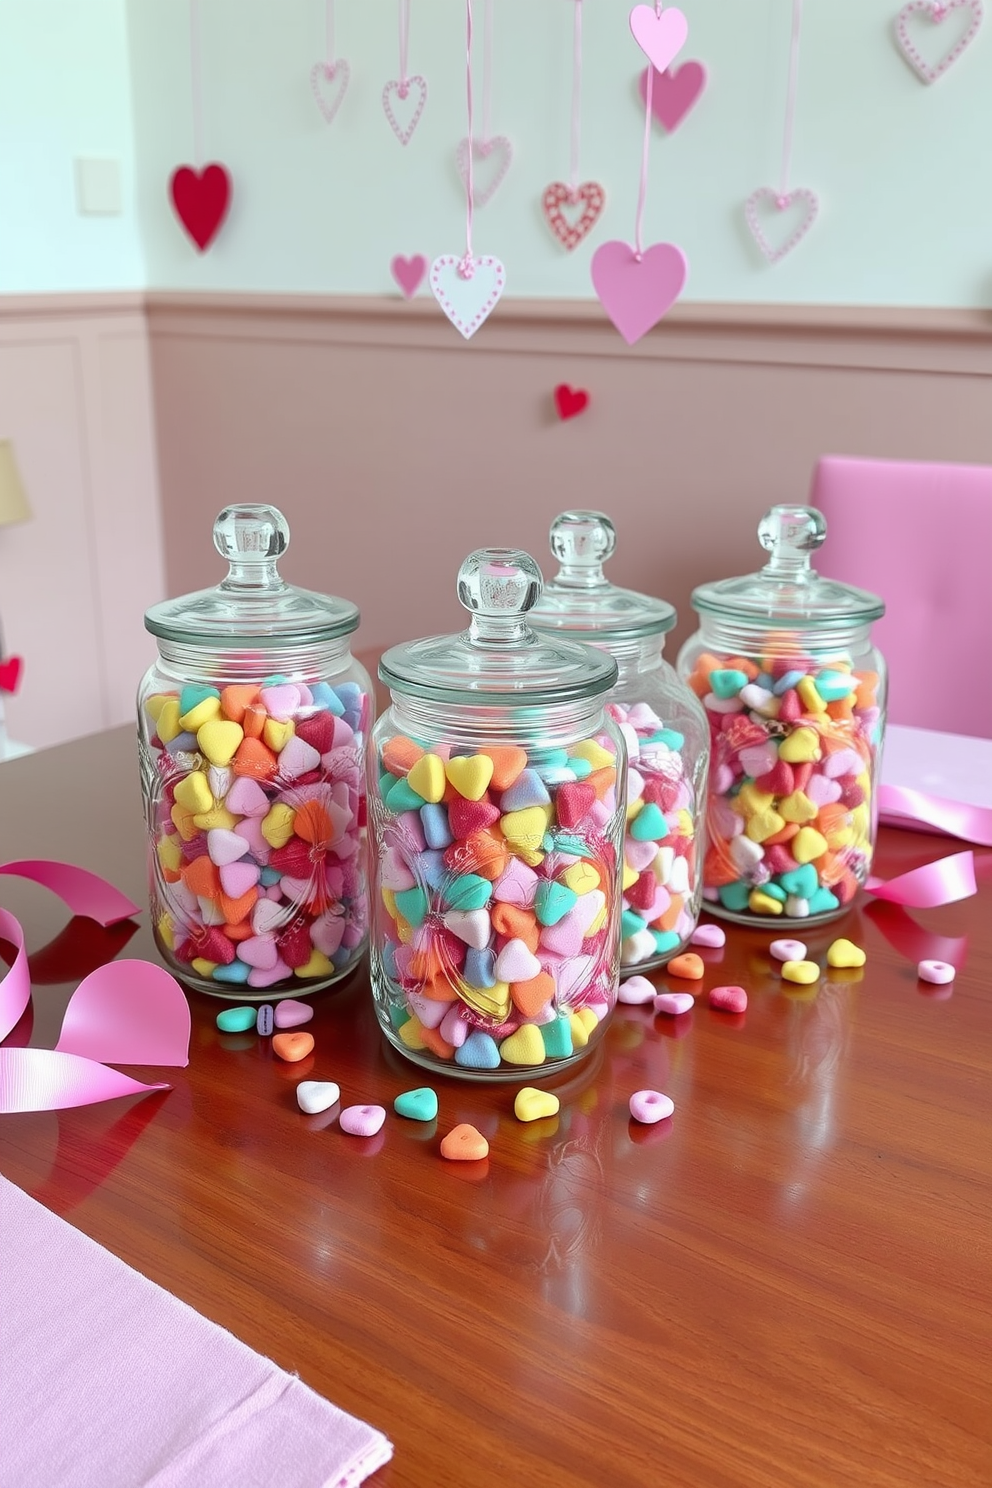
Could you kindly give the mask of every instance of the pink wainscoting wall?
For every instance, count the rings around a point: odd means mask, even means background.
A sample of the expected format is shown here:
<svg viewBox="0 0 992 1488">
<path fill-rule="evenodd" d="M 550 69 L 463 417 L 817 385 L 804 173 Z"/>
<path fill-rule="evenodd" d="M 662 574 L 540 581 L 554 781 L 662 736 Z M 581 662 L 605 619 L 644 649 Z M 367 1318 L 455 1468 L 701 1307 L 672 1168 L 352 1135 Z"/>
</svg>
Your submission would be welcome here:
<svg viewBox="0 0 992 1488">
<path fill-rule="evenodd" d="M 30 522 L 0 529 L 0 611 L 7 652 L 24 657 L 24 674 L 17 694 L 5 700 L 9 735 L 20 742 L 41 747 L 133 718 L 135 686 L 152 652 L 142 625 L 143 606 L 164 594 L 164 564 L 144 298 L 124 293 L 0 299 L 0 437 L 10 438 L 33 515 Z"/>
<path fill-rule="evenodd" d="M 289 517 L 294 539 L 283 568 L 293 582 L 350 596 L 363 608 L 362 645 L 371 646 L 461 626 L 453 585 L 459 562 L 471 548 L 491 544 L 524 546 L 551 570 L 546 534 L 553 515 L 571 504 L 603 508 L 616 522 L 619 545 L 609 573 L 618 583 L 668 597 L 683 615 L 668 654 L 694 629 L 688 598 L 695 582 L 755 569 L 763 559 L 754 531 L 762 512 L 774 502 L 807 500 L 815 460 L 825 452 L 992 463 L 992 319 L 989 312 L 682 305 L 637 346 L 628 349 L 594 303 L 505 301 L 471 343 L 462 342 L 428 298 L 413 300 L 161 294 L 148 303 L 169 593 L 211 584 L 222 572 L 210 540 L 213 516 L 229 500 L 275 501 Z M 556 417 L 551 392 L 560 381 L 589 390 L 589 409 L 567 424 Z"/>
</svg>

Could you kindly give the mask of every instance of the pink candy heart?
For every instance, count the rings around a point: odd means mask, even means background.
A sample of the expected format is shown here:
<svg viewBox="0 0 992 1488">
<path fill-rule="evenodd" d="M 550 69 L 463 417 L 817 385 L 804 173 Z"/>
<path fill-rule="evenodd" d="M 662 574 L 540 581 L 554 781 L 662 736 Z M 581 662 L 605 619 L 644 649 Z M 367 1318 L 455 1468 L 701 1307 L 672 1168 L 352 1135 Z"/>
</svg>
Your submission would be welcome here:
<svg viewBox="0 0 992 1488">
<path fill-rule="evenodd" d="M 741 765 L 746 774 L 755 778 L 769 772 L 778 759 L 778 752 L 776 746 L 771 742 L 762 744 L 747 746 L 741 750 L 738 757 Z"/>
<path fill-rule="evenodd" d="M 541 928 L 540 943 L 542 952 L 549 952 L 555 957 L 566 958 L 576 956 L 581 948 L 583 938 L 584 928 L 573 909 L 555 925 Z"/>
<path fill-rule="evenodd" d="M 523 908 L 532 906 L 535 898 L 538 879 L 537 874 L 520 859 L 512 858 L 507 868 L 494 885 L 493 896 L 497 901 Z"/>
<path fill-rule="evenodd" d="M 830 778 L 838 778 L 848 775 L 858 775 L 864 772 L 866 767 L 859 753 L 852 749 L 842 749 L 826 756 L 820 768 L 823 774 Z"/>
<path fill-rule="evenodd" d="M 314 920 L 310 928 L 311 940 L 314 946 L 326 956 L 330 958 L 339 950 L 346 925 L 344 914 L 327 911 Z"/>
<path fill-rule="evenodd" d="M 388 846 L 382 856 L 380 870 L 380 882 L 382 887 L 397 892 L 413 888 L 416 883 L 416 879 L 399 848 Z"/>
<path fill-rule="evenodd" d="M 509 983 L 529 981 L 541 972 L 541 964 L 536 956 L 532 954 L 525 942 L 519 939 L 510 939 L 497 957 L 495 968 L 495 974 L 498 981 Z"/>
<path fill-rule="evenodd" d="M 838 781 L 825 775 L 814 774 L 807 784 L 805 793 L 809 800 L 818 806 L 823 806 L 840 800 L 842 789 Z"/>
<path fill-rule="evenodd" d="M 225 895 L 232 899 L 239 899 L 258 883 L 261 871 L 255 863 L 235 862 L 221 866 L 219 872 L 221 887 Z"/>
<path fill-rule="evenodd" d="M 207 837 L 208 854 L 211 860 L 218 867 L 233 863 L 248 854 L 249 846 L 246 840 L 234 831 L 221 828 L 208 830 Z"/>
<path fill-rule="evenodd" d="M 315 1011 L 311 1005 L 292 999 L 286 999 L 279 1002 L 274 1009 L 274 1023 L 277 1028 L 284 1030 L 304 1025 L 312 1020 Z"/>
<path fill-rule="evenodd" d="M 456 1049 L 464 1044 L 469 1032 L 469 1025 L 461 1015 L 460 1004 L 451 1004 L 440 1025 L 441 1036 Z"/>
<path fill-rule="evenodd" d="M 640 841 L 632 837 L 626 837 L 624 847 L 624 857 L 630 867 L 639 873 L 651 865 L 655 859 L 658 851 L 658 844 L 654 841 Z"/>
<path fill-rule="evenodd" d="M 281 959 L 277 959 L 275 965 L 269 969 L 255 968 L 249 973 L 248 984 L 255 988 L 265 988 L 292 976 L 292 970 Z"/>
<path fill-rule="evenodd" d="M 321 761 L 321 757 L 318 751 L 298 736 L 294 734 L 286 743 L 278 756 L 279 775 L 284 779 L 294 779 L 318 767 Z"/>
<path fill-rule="evenodd" d="M 253 857 L 263 866 L 268 863 L 271 850 L 270 845 L 262 834 L 261 829 L 260 818 L 252 816 L 244 818 L 234 829 L 235 834 L 244 839 L 248 846 Z"/>
<path fill-rule="evenodd" d="M 251 937 L 240 942 L 237 949 L 237 958 L 256 970 L 268 971 L 275 967 L 279 959 L 277 942 L 273 934 L 265 934 Z"/>
<path fill-rule="evenodd" d="M 415 1015 L 423 1026 L 427 1028 L 438 1028 L 450 1009 L 452 1005 L 448 1002 L 428 998 L 418 993 L 411 992 L 407 999 L 410 1009 Z"/>
<path fill-rule="evenodd" d="M 263 688 L 260 694 L 260 700 L 271 718 L 281 722 L 289 720 L 301 706 L 302 700 L 300 690 L 297 686 L 287 683 L 282 683 Z"/>
<path fill-rule="evenodd" d="M 225 800 L 226 808 L 236 815 L 263 818 L 268 812 L 271 804 L 263 789 L 256 781 L 246 776 L 235 777 Z"/>
<path fill-rule="evenodd" d="M 288 909 L 268 899 L 260 899 L 253 908 L 251 918 L 251 924 L 256 936 L 263 936 L 285 924 L 287 917 Z"/>
</svg>

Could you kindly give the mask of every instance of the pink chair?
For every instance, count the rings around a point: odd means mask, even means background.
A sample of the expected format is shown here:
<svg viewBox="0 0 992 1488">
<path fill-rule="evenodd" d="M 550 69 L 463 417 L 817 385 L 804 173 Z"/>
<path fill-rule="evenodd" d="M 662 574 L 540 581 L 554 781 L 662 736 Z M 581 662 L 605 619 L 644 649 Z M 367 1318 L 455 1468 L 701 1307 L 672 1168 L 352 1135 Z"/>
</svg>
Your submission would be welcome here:
<svg viewBox="0 0 992 1488">
<path fill-rule="evenodd" d="M 825 456 L 819 460 L 812 480 L 811 503 L 825 514 L 829 535 L 814 564 L 820 573 L 880 593 L 887 605 L 886 615 L 872 633 L 890 668 L 889 718 L 895 723 L 981 737 L 992 737 L 992 467 Z"/>
</svg>

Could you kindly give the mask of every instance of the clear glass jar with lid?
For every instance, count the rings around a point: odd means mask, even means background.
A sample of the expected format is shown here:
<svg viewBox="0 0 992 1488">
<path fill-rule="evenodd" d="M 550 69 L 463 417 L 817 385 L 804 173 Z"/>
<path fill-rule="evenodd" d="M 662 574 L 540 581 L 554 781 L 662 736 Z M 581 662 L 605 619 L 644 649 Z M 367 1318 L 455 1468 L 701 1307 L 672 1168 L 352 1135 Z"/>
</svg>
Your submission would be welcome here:
<svg viewBox="0 0 992 1488">
<path fill-rule="evenodd" d="M 532 613 L 532 624 L 548 633 L 563 633 L 609 652 L 618 663 L 618 678 L 606 707 L 626 739 L 628 763 L 621 927 L 621 974 L 648 970 L 668 960 L 686 946 L 698 921 L 702 890 L 703 828 L 710 736 L 702 705 L 663 657 L 665 636 L 676 622 L 676 611 L 666 601 L 614 586 L 604 575 L 603 564 L 616 549 L 615 527 L 609 517 L 598 511 L 572 510 L 560 514 L 551 525 L 550 546 L 561 567 Z"/>
<path fill-rule="evenodd" d="M 351 656 L 349 638 L 359 624 L 359 610 L 349 601 L 295 588 L 280 577 L 277 562 L 288 546 L 289 528 L 275 507 L 246 505 L 223 509 L 213 526 L 214 545 L 229 564 L 228 576 L 216 587 L 155 605 L 145 615 L 145 627 L 156 637 L 159 655 L 141 682 L 138 698 L 138 746 L 147 829 L 150 900 L 156 943 L 171 971 L 196 990 L 242 1002 L 271 1001 L 313 993 L 334 983 L 353 969 L 366 946 L 368 922 L 364 757 L 372 709 L 372 686 L 366 670 Z"/>
<path fill-rule="evenodd" d="M 467 631 L 396 646 L 383 655 L 378 672 L 392 699 L 373 730 L 369 761 L 372 904 L 371 977 L 376 1010 L 385 1035 L 398 1050 L 431 1070 L 474 1078 L 539 1078 L 581 1060 L 599 1043 L 614 1008 L 617 993 L 625 751 L 622 734 L 603 708 L 618 671 L 612 657 L 569 639 L 539 635 L 526 620 L 543 587 L 539 567 L 527 553 L 497 548 L 474 551 L 458 571 L 457 597 L 473 617 Z"/>
<path fill-rule="evenodd" d="M 884 612 L 884 601 L 874 594 L 817 575 L 810 559 L 826 538 L 826 521 L 816 509 L 782 504 L 771 509 L 759 523 L 758 538 L 770 557 L 759 573 L 697 587 L 692 598 L 701 626 L 679 654 L 679 671 L 701 699 L 709 721 L 711 750 L 703 897 L 715 913 L 745 923 L 779 927 L 828 921 L 843 912 L 869 874 L 877 826 L 876 784 L 884 733 L 886 678 L 884 661 L 871 642 L 870 627 Z"/>
</svg>

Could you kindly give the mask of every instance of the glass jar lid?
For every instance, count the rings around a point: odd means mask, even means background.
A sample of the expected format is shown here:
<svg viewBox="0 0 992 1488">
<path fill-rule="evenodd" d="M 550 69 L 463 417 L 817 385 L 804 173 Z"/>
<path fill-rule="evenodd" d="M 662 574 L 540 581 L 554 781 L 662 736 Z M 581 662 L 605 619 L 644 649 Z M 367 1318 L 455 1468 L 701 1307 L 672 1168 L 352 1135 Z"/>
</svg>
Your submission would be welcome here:
<svg viewBox="0 0 992 1488">
<path fill-rule="evenodd" d="M 544 587 L 543 596 L 533 610 L 533 620 L 539 627 L 594 635 L 597 640 L 634 638 L 668 632 L 676 622 L 676 610 L 665 601 L 616 586 L 603 573 L 603 562 L 613 554 L 616 543 L 615 527 L 609 517 L 599 511 L 569 510 L 556 517 L 550 529 L 550 548 L 562 566 L 553 580 Z"/>
<path fill-rule="evenodd" d="M 287 585 L 278 572 L 277 562 L 289 545 L 289 527 L 281 511 L 269 505 L 242 505 L 225 507 L 213 525 L 214 546 L 230 562 L 228 575 L 218 586 L 154 605 L 145 614 L 145 628 L 156 636 L 188 644 L 211 646 L 245 643 L 262 648 L 300 641 L 311 642 L 328 641 L 356 630 L 360 619 L 359 609 L 349 601 Z"/>
<path fill-rule="evenodd" d="M 524 617 L 538 601 L 544 584 L 539 566 L 530 555 L 517 549 L 489 548 L 472 552 L 458 570 L 457 599 L 473 615 L 468 629 L 456 635 L 428 637 L 391 648 L 380 658 L 379 677 L 392 691 L 440 701 L 498 706 L 538 706 L 589 698 L 608 691 L 618 679 L 617 663 L 611 656 L 572 640 L 535 632 Z"/>
<path fill-rule="evenodd" d="M 837 627 L 874 621 L 884 615 L 884 600 L 872 593 L 819 575 L 811 566 L 811 555 L 823 544 L 828 528 L 823 514 L 814 508 L 792 505 L 776 505 L 767 512 L 758 526 L 758 540 L 770 555 L 767 564 L 757 573 L 698 586 L 692 593 L 692 603 L 697 612 L 710 613 L 733 619 L 782 622 L 790 628 Z"/>
</svg>

